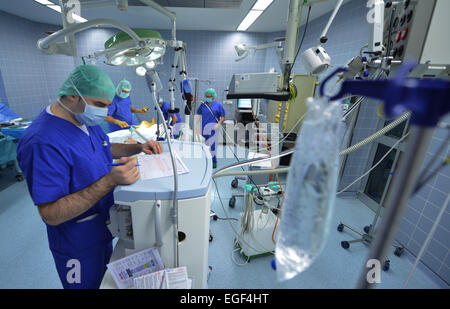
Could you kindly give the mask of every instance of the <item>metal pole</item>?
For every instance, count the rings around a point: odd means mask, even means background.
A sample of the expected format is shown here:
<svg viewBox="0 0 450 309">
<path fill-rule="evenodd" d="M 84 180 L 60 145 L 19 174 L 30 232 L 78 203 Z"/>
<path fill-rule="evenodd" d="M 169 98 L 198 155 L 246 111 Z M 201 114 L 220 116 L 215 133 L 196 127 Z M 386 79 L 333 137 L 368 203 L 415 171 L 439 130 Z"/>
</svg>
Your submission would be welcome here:
<svg viewBox="0 0 450 309">
<path fill-rule="evenodd" d="M 330 27 L 339 10 L 343 3 L 343 0 L 338 0 L 338 2 L 327 24 L 320 37 L 320 41 L 321 43 L 325 43 L 328 39 L 327 38 L 327 34 Z"/>
<path fill-rule="evenodd" d="M 413 126 L 411 129 L 411 136 L 405 152 L 404 157 L 400 162 L 399 172 L 393 183 L 392 192 L 387 198 L 386 205 L 381 222 L 373 241 L 367 260 L 376 259 L 383 265 L 385 259 L 385 255 L 392 242 L 410 196 L 414 189 L 417 177 L 420 170 L 433 132 L 433 128 L 421 128 Z M 357 286 L 358 289 L 369 288 L 373 288 L 374 284 L 367 281 L 367 269 L 364 262 L 364 267 L 361 273 Z"/>
<path fill-rule="evenodd" d="M 300 2 L 299 0 L 291 0 L 289 6 L 289 13 L 286 34 L 286 38 L 284 51 L 283 62 L 283 70 L 284 68 L 283 77 L 283 90 L 288 91 L 289 89 L 289 81 L 291 69 L 292 68 L 296 52 L 296 39 L 297 29 L 299 24 L 300 18 L 299 12 Z"/>
<path fill-rule="evenodd" d="M 382 208 L 385 203 L 386 198 L 389 191 L 390 184 L 391 184 L 396 167 L 398 164 L 399 159 L 400 161 L 401 145 L 403 144 L 400 144 L 396 153 L 395 158 L 390 171 L 390 174 L 387 180 L 386 185 L 384 190 L 379 204 L 377 210 L 376 214 L 374 218 L 368 234 L 370 235 L 374 234 L 378 220 L 381 215 L 382 211 Z M 408 130 L 408 122 L 404 129 L 402 137 L 406 135 Z"/>
<path fill-rule="evenodd" d="M 198 99 L 199 83 L 199 79 L 197 78 L 193 81 L 195 81 L 194 92 L 194 103 L 191 111 L 192 125 L 190 128 L 192 128 L 192 133 L 193 131 L 192 137 L 192 141 L 195 142 L 195 133 L 196 133 L 194 129 L 195 125 L 195 116 L 197 111 Z"/>
</svg>

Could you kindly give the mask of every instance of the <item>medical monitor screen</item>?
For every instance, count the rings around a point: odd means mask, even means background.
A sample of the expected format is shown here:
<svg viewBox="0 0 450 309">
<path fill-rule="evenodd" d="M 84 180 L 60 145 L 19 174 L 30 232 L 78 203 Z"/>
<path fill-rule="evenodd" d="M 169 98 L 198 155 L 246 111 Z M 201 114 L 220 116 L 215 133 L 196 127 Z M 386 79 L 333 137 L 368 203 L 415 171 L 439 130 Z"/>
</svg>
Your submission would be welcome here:
<svg viewBox="0 0 450 309">
<path fill-rule="evenodd" d="M 238 99 L 238 109 L 251 109 L 252 107 L 252 99 Z"/>
</svg>

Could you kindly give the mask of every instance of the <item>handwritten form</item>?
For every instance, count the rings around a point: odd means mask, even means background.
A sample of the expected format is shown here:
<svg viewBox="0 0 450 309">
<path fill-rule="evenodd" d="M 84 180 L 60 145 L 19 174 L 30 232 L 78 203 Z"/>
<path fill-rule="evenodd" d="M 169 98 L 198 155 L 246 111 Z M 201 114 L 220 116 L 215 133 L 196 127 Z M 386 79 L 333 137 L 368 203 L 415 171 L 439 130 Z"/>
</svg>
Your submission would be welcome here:
<svg viewBox="0 0 450 309">
<path fill-rule="evenodd" d="M 173 170 L 172 162 L 170 154 L 166 152 L 161 154 L 151 155 L 141 154 L 137 155 L 141 180 L 153 179 L 172 176 L 174 175 Z M 174 157 L 178 175 L 187 173 L 191 172 L 189 170 L 176 152 L 173 152 Z"/>
</svg>

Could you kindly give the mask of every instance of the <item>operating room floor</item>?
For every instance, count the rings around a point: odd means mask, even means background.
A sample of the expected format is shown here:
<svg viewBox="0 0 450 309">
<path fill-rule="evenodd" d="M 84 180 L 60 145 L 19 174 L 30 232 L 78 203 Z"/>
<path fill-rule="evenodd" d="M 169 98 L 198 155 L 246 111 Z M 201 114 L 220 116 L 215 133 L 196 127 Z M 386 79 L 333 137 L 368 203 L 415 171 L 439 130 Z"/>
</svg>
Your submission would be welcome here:
<svg viewBox="0 0 450 309">
<path fill-rule="evenodd" d="M 358 236 L 347 230 L 342 233 L 335 231 L 340 220 L 359 229 L 372 222 L 373 213 L 359 201 L 353 198 L 337 198 L 329 236 L 324 251 L 310 267 L 298 276 L 286 282 L 277 282 L 276 273 L 269 265 L 274 256 L 268 256 L 253 258 L 250 263 L 243 266 L 236 265 L 231 258 L 235 236 L 229 224 L 233 223 L 237 230 L 239 225 L 237 221 L 211 220 L 210 228 L 213 238 L 209 248 L 209 264 L 212 268 L 208 282 L 208 288 L 213 289 L 315 289 L 354 288 L 368 253 L 368 247 L 362 243 L 352 244 L 349 250 L 344 250 L 340 245 L 340 241 L 354 239 Z M 12 184 L 0 192 L 0 243 L 2 247 L 0 251 L 0 288 L 62 288 L 48 246 L 46 229 L 29 195 L 25 182 Z M 379 288 L 402 288 L 414 261 L 407 251 L 400 258 L 391 253 L 389 257 L 392 263 L 388 272 L 382 272 Z M 410 282 L 408 288 L 444 288 L 448 286 L 424 267 L 419 267 Z M 229 216 L 237 219 L 242 210 L 243 198 L 238 198 L 234 209 L 228 208 L 228 201 L 233 192 L 239 193 L 242 188 L 233 189 L 230 184 L 233 177 L 218 178 L 221 196 Z M 221 219 L 225 216 L 213 184 L 212 208 Z M 235 161 L 231 159 L 218 159 L 219 168 Z M 245 261 L 237 254 L 234 258 L 240 263 Z"/>
</svg>

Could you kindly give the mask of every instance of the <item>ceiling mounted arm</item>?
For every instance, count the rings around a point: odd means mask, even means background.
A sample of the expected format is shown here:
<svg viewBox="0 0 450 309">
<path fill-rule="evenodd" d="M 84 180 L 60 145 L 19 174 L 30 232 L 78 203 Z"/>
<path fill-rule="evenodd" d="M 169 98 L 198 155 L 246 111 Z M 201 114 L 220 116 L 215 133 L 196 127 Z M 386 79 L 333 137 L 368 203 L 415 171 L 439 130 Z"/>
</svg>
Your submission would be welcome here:
<svg viewBox="0 0 450 309">
<path fill-rule="evenodd" d="M 159 12 L 166 16 L 171 20 L 172 28 L 172 40 L 175 45 L 176 39 L 176 15 L 175 13 L 170 11 L 158 4 L 152 0 L 138 0 L 141 2 L 153 8 Z"/>
<path fill-rule="evenodd" d="M 275 47 L 282 48 L 282 41 L 284 41 L 284 39 L 278 39 L 274 42 L 268 43 L 260 45 L 254 46 L 248 46 L 245 44 L 239 44 L 235 45 L 236 54 L 240 57 L 235 60 L 236 62 L 240 61 L 244 59 L 249 55 L 250 51 L 250 50 L 254 50 L 255 53 L 257 51 L 255 50 L 260 50 Z"/>
<path fill-rule="evenodd" d="M 58 47 L 58 43 L 54 43 L 57 39 L 91 28 L 101 26 L 111 26 L 119 29 L 125 32 L 135 41 L 138 46 L 145 44 L 145 42 L 140 39 L 135 32 L 128 27 L 114 20 L 108 19 L 95 19 L 86 22 L 69 26 L 61 30 L 56 32 L 49 36 L 45 38 L 38 40 L 37 45 L 38 49 L 48 54 L 61 53 Z"/>
<path fill-rule="evenodd" d="M 321 35 L 320 39 L 320 43 L 323 44 L 327 42 L 328 40 L 327 35 L 328 31 L 338 12 L 343 3 L 343 0 L 338 0 L 338 1 L 334 10 L 328 22 Z"/>
</svg>

